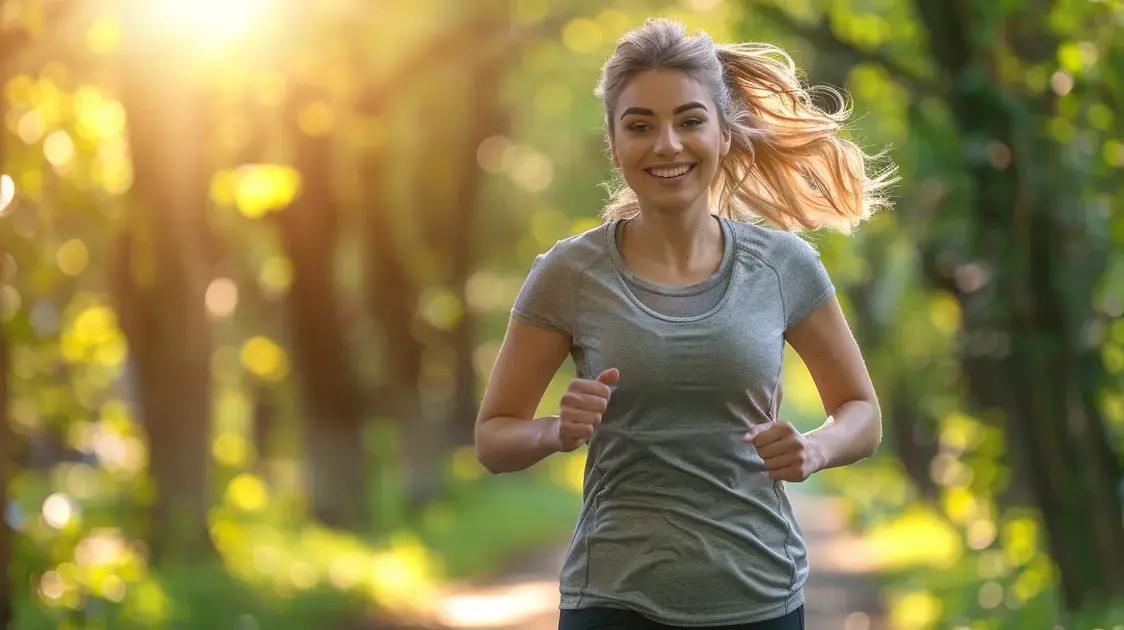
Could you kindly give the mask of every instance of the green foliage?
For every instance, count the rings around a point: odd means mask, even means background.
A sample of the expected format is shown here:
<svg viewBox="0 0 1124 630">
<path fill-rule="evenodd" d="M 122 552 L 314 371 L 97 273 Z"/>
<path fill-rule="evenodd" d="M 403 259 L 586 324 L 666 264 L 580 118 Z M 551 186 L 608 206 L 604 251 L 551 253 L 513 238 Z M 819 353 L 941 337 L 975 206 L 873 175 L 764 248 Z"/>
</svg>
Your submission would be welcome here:
<svg viewBox="0 0 1124 630">
<path fill-rule="evenodd" d="M 451 460 L 449 493 L 420 512 L 406 517 L 402 526 L 384 534 L 356 537 L 328 531 L 289 515 L 284 497 L 258 494 L 269 491 L 252 478 L 242 474 L 229 484 L 225 505 L 215 509 L 213 532 L 224 563 L 176 565 L 159 569 L 149 567 L 139 547 L 122 537 L 117 527 L 130 524 L 118 507 L 114 518 L 100 519 L 85 505 L 76 505 L 67 525 L 57 532 L 41 524 L 37 535 L 18 538 L 16 572 L 33 578 L 17 586 L 17 630 L 63 627 L 101 628 L 205 628 L 219 622 L 226 627 L 304 629 L 344 623 L 384 607 L 396 616 L 406 599 L 421 596 L 444 581 L 469 579 L 498 570 L 513 559 L 559 543 L 568 536 L 580 501 L 567 475 L 582 461 L 559 459 L 523 474 L 499 477 L 487 476 L 461 458 Z"/>
<path fill-rule="evenodd" d="M 491 573 L 512 559 L 555 545 L 569 537 L 580 505 L 580 497 L 572 488 L 563 486 L 538 471 L 538 474 L 490 477 L 468 484 L 445 500 L 428 508 L 416 526 L 420 539 L 442 559 L 445 578 L 464 579 L 483 573 Z"/>
<path fill-rule="evenodd" d="M 304 630 L 317 627 L 340 627 L 364 613 L 367 603 L 340 591 L 322 587 L 285 596 L 266 590 L 253 588 L 234 578 L 221 566 L 204 567 L 178 567 L 148 584 L 135 598 L 151 597 L 163 603 L 148 610 L 99 598 L 90 598 L 77 610 L 26 603 L 19 610 L 14 630 L 50 630 L 68 628 L 131 630 L 162 628 L 181 630 L 200 630 L 217 627 L 255 629 Z"/>
</svg>

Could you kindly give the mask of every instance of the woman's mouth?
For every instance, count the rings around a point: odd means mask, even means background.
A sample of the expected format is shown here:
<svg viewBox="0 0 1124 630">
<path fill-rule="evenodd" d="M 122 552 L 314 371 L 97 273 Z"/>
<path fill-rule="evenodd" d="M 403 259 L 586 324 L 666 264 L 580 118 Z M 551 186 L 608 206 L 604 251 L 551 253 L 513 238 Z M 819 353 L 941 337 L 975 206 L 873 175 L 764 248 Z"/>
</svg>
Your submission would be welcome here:
<svg viewBox="0 0 1124 630">
<path fill-rule="evenodd" d="M 695 164 L 681 164 L 681 165 L 662 167 L 652 167 L 645 170 L 652 178 L 663 183 L 671 183 L 682 179 L 691 171 L 695 168 Z"/>
</svg>

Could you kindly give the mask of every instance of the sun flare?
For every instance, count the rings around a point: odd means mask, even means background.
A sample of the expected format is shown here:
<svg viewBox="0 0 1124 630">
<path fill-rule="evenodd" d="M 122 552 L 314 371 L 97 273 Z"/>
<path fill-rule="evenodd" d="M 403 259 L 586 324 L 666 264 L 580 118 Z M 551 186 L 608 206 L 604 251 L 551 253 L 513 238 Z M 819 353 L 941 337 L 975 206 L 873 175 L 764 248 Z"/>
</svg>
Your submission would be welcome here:
<svg viewBox="0 0 1124 630">
<path fill-rule="evenodd" d="M 152 27 L 188 33 L 203 49 L 220 49 L 241 38 L 265 16 L 271 0 L 142 0 L 138 7 L 147 23 Z"/>
</svg>

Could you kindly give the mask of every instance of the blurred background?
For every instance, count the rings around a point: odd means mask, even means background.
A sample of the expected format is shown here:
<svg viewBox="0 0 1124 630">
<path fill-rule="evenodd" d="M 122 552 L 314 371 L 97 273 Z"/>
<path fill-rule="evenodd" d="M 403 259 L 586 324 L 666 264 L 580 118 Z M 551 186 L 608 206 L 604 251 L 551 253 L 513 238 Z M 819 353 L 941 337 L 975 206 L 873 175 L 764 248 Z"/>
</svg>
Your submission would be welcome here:
<svg viewBox="0 0 1124 630">
<path fill-rule="evenodd" d="M 809 233 L 830 271 L 875 379 L 884 412 L 885 440 L 876 458 L 790 486 L 811 548 L 810 630 L 1124 628 L 1124 530 L 1121 507 L 1121 440 L 1124 435 L 1124 140 L 1124 2 L 1117 0 L 608 0 L 320 0 L 0 0 L 0 245 L 4 516 L 0 615 L 13 628 L 314 630 L 484 627 L 537 630 L 556 624 L 556 572 L 578 512 L 584 451 L 552 457 L 523 474 L 489 477 L 473 458 L 472 422 L 515 295 L 536 253 L 597 223 L 609 170 L 593 86 L 617 36 L 653 15 L 676 17 L 722 41 L 768 41 L 790 51 L 811 82 L 846 87 L 854 102 L 853 138 L 872 151 L 888 145 L 903 174 L 896 205 L 849 237 Z M 798 358 L 789 357 L 782 415 L 807 430 L 823 420 L 816 390 Z M 573 370 L 567 363 L 539 410 L 549 415 Z"/>
</svg>

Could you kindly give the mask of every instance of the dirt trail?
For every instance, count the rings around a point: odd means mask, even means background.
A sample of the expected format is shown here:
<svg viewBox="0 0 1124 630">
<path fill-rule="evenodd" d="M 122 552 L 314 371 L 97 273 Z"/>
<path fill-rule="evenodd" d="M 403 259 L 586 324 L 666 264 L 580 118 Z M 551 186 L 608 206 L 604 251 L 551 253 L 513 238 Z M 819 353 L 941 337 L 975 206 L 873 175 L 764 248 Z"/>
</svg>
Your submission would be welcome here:
<svg viewBox="0 0 1124 630">
<path fill-rule="evenodd" d="M 795 491 L 790 495 L 805 534 L 812 570 L 806 588 L 806 630 L 886 630 L 876 579 L 863 559 L 871 557 L 863 541 L 845 530 L 842 504 L 836 499 Z M 558 590 L 557 575 L 566 549 L 563 544 L 513 563 L 493 579 L 450 592 L 442 601 L 440 608 L 441 622 L 450 628 L 501 630 L 556 630 L 558 617 Z"/>
</svg>

